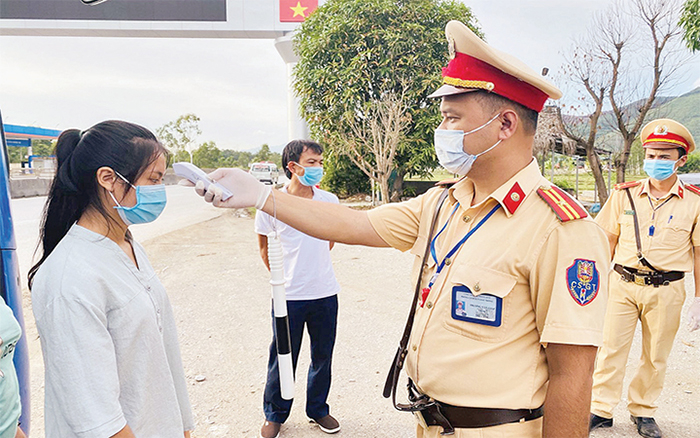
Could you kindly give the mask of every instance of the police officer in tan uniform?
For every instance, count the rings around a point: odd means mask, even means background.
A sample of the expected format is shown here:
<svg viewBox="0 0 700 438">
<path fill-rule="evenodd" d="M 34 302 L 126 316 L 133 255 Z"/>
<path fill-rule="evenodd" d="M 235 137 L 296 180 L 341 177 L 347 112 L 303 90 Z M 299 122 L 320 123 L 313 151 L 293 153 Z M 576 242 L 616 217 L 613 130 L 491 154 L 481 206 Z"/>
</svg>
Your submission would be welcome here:
<svg viewBox="0 0 700 438">
<path fill-rule="evenodd" d="M 613 270 L 610 274 L 610 300 L 606 314 L 603 345 L 598 354 L 595 371 L 590 424 L 591 429 L 612 426 L 613 411 L 620 399 L 627 360 L 638 319 L 642 327 L 642 357 L 636 373 L 629 385 L 628 408 L 641 436 L 652 438 L 662 437 L 661 431 L 653 418 L 657 409 L 656 401 L 662 390 L 667 361 L 680 321 L 685 296 L 684 273 L 695 270 L 695 298 L 690 310 L 691 330 L 697 329 L 700 315 L 700 189 L 682 183 L 675 171 L 686 163 L 687 155 L 695 149 L 693 137 L 683 125 L 670 119 L 658 119 L 649 123 L 642 129 L 641 138 L 645 152 L 644 169 L 650 178 L 617 185 L 596 219 L 607 234 L 613 259 Z"/>
<path fill-rule="evenodd" d="M 444 85 L 432 96 L 441 98 L 442 122 L 435 133 L 435 148 L 441 164 L 454 173 L 466 176 L 447 189 L 437 187 L 409 201 L 382 206 L 367 213 L 324 203 L 315 203 L 273 192 L 238 169 L 221 169 L 209 175 L 235 194 L 225 202 L 217 189 L 205 192 L 201 183 L 197 191 L 215 205 L 227 207 L 255 206 L 311 236 L 338 242 L 382 247 L 389 246 L 415 254 L 414 281 L 422 271 L 407 355 L 406 371 L 411 380 L 418 437 L 437 437 L 454 429 L 455 437 L 584 437 L 588 435 L 588 410 L 595 354 L 602 339 L 602 326 L 607 297 L 607 279 L 604 268 L 610 259 L 605 234 L 577 202 L 543 178 L 531 153 L 537 117 L 547 99 L 561 97 L 558 89 L 515 58 L 489 47 L 462 23 L 454 21 L 447 24 L 446 32 L 453 57 L 443 72 Z M 430 233 L 432 219 L 444 194 L 434 232 Z M 430 257 L 422 259 L 428 245 Z"/>
</svg>

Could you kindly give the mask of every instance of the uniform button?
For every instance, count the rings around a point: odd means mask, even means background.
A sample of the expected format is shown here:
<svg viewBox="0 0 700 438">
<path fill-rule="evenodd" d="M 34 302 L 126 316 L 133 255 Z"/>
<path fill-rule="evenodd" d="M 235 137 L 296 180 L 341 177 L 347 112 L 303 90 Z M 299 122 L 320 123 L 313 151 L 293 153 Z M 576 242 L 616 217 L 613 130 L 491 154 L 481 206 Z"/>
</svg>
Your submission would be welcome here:
<svg viewBox="0 0 700 438">
<path fill-rule="evenodd" d="M 146 288 L 146 290 L 150 291 L 151 290 L 151 286 L 149 285 L 147 285 Z"/>
<path fill-rule="evenodd" d="M 468 215 L 464 215 L 466 216 L 463 216 L 463 220 L 466 224 L 467 223 L 471 220 L 471 217 Z"/>
<path fill-rule="evenodd" d="M 448 257 L 445 261 L 445 265 L 449 266 L 450 264 L 451 266 L 451 261 Z"/>
<path fill-rule="evenodd" d="M 481 290 L 480 285 L 480 283 L 476 283 L 474 286 L 474 291 L 479 292 Z"/>
<path fill-rule="evenodd" d="M 514 192 L 512 193 L 511 193 L 510 197 L 512 201 L 516 202 L 520 201 L 520 195 L 518 193 Z"/>
<path fill-rule="evenodd" d="M 427 308 L 430 309 L 431 309 L 433 305 L 432 302 L 427 302 L 426 305 Z"/>
<path fill-rule="evenodd" d="M 415 344 L 412 346 L 412 350 L 415 351 L 417 350 L 417 346 Z"/>
</svg>

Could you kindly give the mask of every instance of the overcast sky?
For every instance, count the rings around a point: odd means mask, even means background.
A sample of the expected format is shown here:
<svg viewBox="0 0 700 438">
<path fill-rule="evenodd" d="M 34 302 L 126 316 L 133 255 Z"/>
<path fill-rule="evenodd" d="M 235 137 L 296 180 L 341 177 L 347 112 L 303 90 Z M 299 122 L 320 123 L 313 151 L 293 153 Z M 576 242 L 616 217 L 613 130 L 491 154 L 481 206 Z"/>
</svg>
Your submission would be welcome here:
<svg viewBox="0 0 700 438">
<path fill-rule="evenodd" d="M 202 135 L 198 141 L 215 141 L 220 148 L 251 149 L 267 143 L 275 147 L 287 142 L 287 80 L 286 67 L 270 40 L 84 38 L 70 37 L 16 37 L 0 36 L 0 107 L 5 123 L 58 129 L 77 128 L 84 129 L 104 119 L 122 119 L 136 122 L 154 130 L 182 114 L 193 113 L 201 118 Z M 594 12 L 605 8 L 610 0 L 466 0 L 478 19 L 490 45 L 519 57 L 537 71 L 546 66 L 555 73 L 562 61 L 562 53 L 571 46 L 572 38 L 584 32 Z M 700 86 L 700 54 L 696 54 L 685 67 L 682 81 L 667 94 L 680 95 Z"/>
</svg>

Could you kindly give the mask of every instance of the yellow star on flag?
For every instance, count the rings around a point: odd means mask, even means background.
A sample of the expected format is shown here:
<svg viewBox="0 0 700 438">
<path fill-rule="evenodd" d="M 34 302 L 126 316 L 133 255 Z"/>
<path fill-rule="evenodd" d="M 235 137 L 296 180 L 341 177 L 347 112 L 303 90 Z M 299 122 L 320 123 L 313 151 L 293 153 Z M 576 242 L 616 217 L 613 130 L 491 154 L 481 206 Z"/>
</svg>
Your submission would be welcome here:
<svg viewBox="0 0 700 438">
<path fill-rule="evenodd" d="M 303 7 L 300 2 L 301 1 L 298 1 L 296 6 L 290 8 L 294 13 L 293 17 L 299 16 L 304 17 L 305 17 L 304 11 L 309 8 L 307 7 Z"/>
</svg>

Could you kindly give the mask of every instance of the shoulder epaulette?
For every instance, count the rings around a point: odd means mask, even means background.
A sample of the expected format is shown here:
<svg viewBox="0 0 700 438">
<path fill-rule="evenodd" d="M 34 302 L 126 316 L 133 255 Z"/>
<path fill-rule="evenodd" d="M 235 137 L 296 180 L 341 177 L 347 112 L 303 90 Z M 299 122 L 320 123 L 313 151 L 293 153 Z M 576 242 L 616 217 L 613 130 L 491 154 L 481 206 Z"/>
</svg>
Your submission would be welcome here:
<svg viewBox="0 0 700 438">
<path fill-rule="evenodd" d="M 639 186 L 642 182 L 642 180 L 638 180 L 636 181 L 632 181 L 620 183 L 616 184 L 614 187 L 615 190 L 621 190 L 629 188 Z"/>
<path fill-rule="evenodd" d="M 551 187 L 540 187 L 537 191 L 538 195 L 550 206 L 559 220 L 563 222 L 584 218 L 588 216 L 587 211 L 573 198 L 563 190 L 553 184 Z"/>
<path fill-rule="evenodd" d="M 690 191 L 696 194 L 696 195 L 700 195 L 700 188 L 697 187 L 697 186 L 690 184 L 685 184 L 683 187 L 689 191 Z"/>
<path fill-rule="evenodd" d="M 449 187 L 455 184 L 463 178 L 450 178 L 452 179 L 447 179 L 440 181 L 435 184 L 435 186 L 448 187 Z"/>
</svg>

